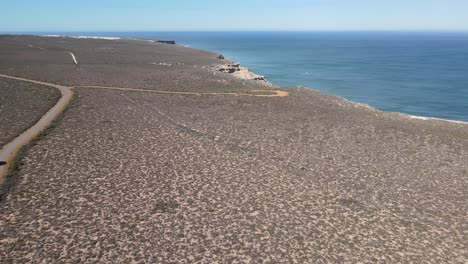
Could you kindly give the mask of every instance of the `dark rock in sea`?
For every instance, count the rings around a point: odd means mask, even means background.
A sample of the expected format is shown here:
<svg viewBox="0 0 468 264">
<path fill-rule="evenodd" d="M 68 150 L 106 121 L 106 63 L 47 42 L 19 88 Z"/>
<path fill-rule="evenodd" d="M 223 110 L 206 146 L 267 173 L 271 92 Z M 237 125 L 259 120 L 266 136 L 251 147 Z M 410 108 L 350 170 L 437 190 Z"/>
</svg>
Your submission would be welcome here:
<svg viewBox="0 0 468 264">
<path fill-rule="evenodd" d="M 176 42 L 172 40 L 158 40 L 155 42 L 159 43 L 168 44 L 172 44 L 172 45 L 176 44 Z"/>
<path fill-rule="evenodd" d="M 224 59 L 226 58 L 222 55 L 220 55 L 216 58 L 220 59 Z"/>
</svg>

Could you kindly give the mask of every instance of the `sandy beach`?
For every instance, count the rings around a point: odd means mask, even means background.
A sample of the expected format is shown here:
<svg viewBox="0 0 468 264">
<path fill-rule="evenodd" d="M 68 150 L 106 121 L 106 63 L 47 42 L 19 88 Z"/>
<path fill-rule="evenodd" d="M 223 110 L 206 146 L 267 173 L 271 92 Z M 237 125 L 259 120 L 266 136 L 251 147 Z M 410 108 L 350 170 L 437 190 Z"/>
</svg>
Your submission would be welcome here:
<svg viewBox="0 0 468 264">
<path fill-rule="evenodd" d="M 264 263 L 466 263 L 467 259 L 468 175 L 468 125 L 433 119 L 422 120 L 396 113 L 384 113 L 365 105 L 306 88 L 279 88 L 250 74 L 238 76 L 220 68 L 231 68 L 234 62 L 218 58 L 219 54 L 168 44 L 137 40 L 0 35 L 0 73 L 70 87 L 74 90 L 74 98 L 60 120 L 38 141 L 27 149 L 18 171 L 9 175 L 16 180 L 0 202 L 0 262 L 171 263 Z M 1 108 L 0 143 L 4 145 L 39 119 L 60 97 L 55 89 L 0 77 Z M 283 95 L 271 97 L 251 95 Z M 129 89 L 101 89 L 104 87 Z"/>
</svg>

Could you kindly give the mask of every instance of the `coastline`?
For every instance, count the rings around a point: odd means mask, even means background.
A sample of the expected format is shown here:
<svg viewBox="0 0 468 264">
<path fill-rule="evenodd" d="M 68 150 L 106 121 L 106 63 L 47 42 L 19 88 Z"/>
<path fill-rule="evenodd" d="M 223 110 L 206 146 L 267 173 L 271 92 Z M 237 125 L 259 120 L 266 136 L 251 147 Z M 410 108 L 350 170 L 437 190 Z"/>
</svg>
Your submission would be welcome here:
<svg viewBox="0 0 468 264">
<path fill-rule="evenodd" d="M 447 122 L 464 125 L 468 125 L 468 121 L 458 120 L 447 119 L 434 117 L 421 116 L 413 115 L 401 112 L 396 112 L 406 118 L 422 120 L 427 121 L 440 121 Z M 268 81 L 267 81 L 267 77 L 251 72 L 249 69 L 241 66 L 241 68 L 245 69 L 254 76 L 251 80 L 255 78 L 262 77 L 262 80 L 266 81 L 273 87 L 281 87 L 277 85 Z M 330 94 L 336 96 L 337 96 L 358 105 L 365 105 L 375 110 L 385 113 L 395 113 L 393 112 L 386 112 L 372 106 L 363 103 L 350 100 L 335 94 Z M 240 63 L 232 61 L 228 58 L 225 58 L 231 62 L 226 66 L 235 65 L 240 66 Z M 303 87 L 306 89 L 310 89 L 319 91 L 323 93 L 327 93 L 322 91 L 315 89 L 311 87 L 306 87 L 299 85 L 295 87 Z M 220 67 L 212 67 L 215 71 L 220 69 Z M 182 47 L 193 49 L 192 47 L 188 46 L 184 46 Z M 215 53 L 214 51 L 204 50 L 210 52 Z M 136 40 L 144 40 L 142 39 L 133 39 Z M 233 75 L 237 77 L 239 76 Z M 243 77 L 238 77 L 241 78 Z M 247 78 L 242 78 L 245 79 Z"/>
<path fill-rule="evenodd" d="M 468 125 L 468 122 L 464 121 L 456 120 L 446 119 L 431 117 L 418 116 L 401 113 L 403 115 L 405 115 L 413 119 L 416 119 L 429 121 L 433 120 L 434 121 L 442 121 L 454 123 L 466 125 Z"/>
<path fill-rule="evenodd" d="M 397 113 L 386 113 L 341 97 L 306 88 L 287 88 L 283 94 L 275 87 L 267 89 L 261 81 L 239 79 L 234 75 L 208 68 L 221 62 L 215 53 L 172 45 L 144 41 L 0 36 L 0 70 L 5 75 L 74 88 L 74 98 L 61 120 L 26 152 L 15 175 L 16 181 L 0 205 L 0 258 L 10 261 L 29 262 L 42 258 L 50 262 L 76 262 L 84 259 L 94 262 L 218 262 L 260 262 L 267 259 L 273 262 L 385 262 L 450 263 L 463 261 L 465 251 L 464 234 L 467 213 L 468 131 L 464 125 L 438 121 L 417 121 Z M 21 99 L 37 99 L 24 82 L 14 82 L 5 90 L 8 80 L 0 77 L 0 92 L 19 94 Z M 22 113 L 29 105 L 11 104 L 9 111 Z M 0 127 L 2 133 L 17 121 L 12 118 Z M 258 90 L 274 91 L 253 95 Z"/>
<path fill-rule="evenodd" d="M 447 122 L 464 125 L 468 125 L 468 121 L 458 120 L 447 119 L 434 117 L 421 116 L 413 115 L 407 113 L 399 112 L 395 112 L 407 118 L 428 121 L 440 121 Z M 365 106 L 384 113 L 396 113 L 394 112 L 387 112 L 379 109 L 375 107 L 364 103 L 353 101 L 335 94 L 330 94 L 336 96 L 337 96 L 343 99 L 351 102 L 355 104 L 360 106 L 365 105 Z M 299 85 L 295 87 L 302 87 L 306 89 L 316 90 L 321 92 L 323 93 L 327 93 L 311 87 L 307 87 L 300 85 Z M 253 78 L 262 77 L 262 80 L 267 80 L 267 77 L 251 72 L 255 77 Z M 281 87 L 277 85 L 268 81 L 269 85 L 270 83 L 272 87 Z M 238 65 L 242 65 L 231 60 L 231 65 L 233 64 Z M 215 67 L 215 71 L 220 69 Z M 251 71 L 247 69 L 249 68 L 244 68 L 249 72 Z M 213 50 L 208 52 L 213 52 L 214 54 Z M 188 48 L 193 48 L 191 47 L 185 47 Z"/>
<path fill-rule="evenodd" d="M 247 68 L 242 66 L 241 62 L 236 62 L 228 58 L 224 58 L 223 55 L 210 50 L 206 50 L 194 48 L 188 45 L 179 45 L 178 43 L 174 43 L 177 45 L 186 48 L 205 51 L 222 56 L 227 63 L 222 63 L 206 68 L 215 72 L 221 71 L 230 73 L 228 71 L 235 69 L 234 71 L 229 74 L 234 77 L 246 80 L 257 80 L 264 81 L 267 86 L 279 88 L 281 87 L 267 80 L 267 77 L 257 74 L 251 71 Z M 422 116 L 414 115 L 402 112 L 396 112 L 406 118 L 421 120 L 426 121 L 440 121 L 447 122 L 464 125 L 468 125 L 468 121 L 452 119 L 448 119 L 429 116 Z M 93 39 L 115 40 L 124 39 L 140 41 L 154 42 L 158 40 L 117 37 L 89 36 L 66 36 L 66 37 L 86 39 L 86 38 Z M 361 102 L 353 101 L 335 94 L 330 94 L 336 96 L 337 96 L 356 104 L 361 105 L 368 105 Z M 319 91 L 323 93 L 328 93 L 316 89 L 312 87 L 306 87 L 299 84 L 294 87 L 305 87 L 303 88 Z M 373 106 L 368 106 L 378 111 L 385 113 L 395 113 L 393 112 L 387 112 L 379 109 Z M 65 37 L 60 35 L 51 35 L 54 37 Z"/>
<path fill-rule="evenodd" d="M 274 88 L 281 88 L 277 85 L 268 81 L 266 77 L 252 72 L 247 68 L 242 66 L 241 64 L 223 56 L 223 55 L 213 51 L 194 48 L 187 45 L 180 45 L 174 41 L 174 43 L 170 43 L 180 47 L 195 50 L 204 51 L 223 58 L 219 63 L 205 68 L 211 71 L 215 74 L 218 72 L 226 73 L 230 76 L 248 81 L 259 81 L 266 86 Z M 335 94 L 331 94 L 358 105 L 364 105 L 380 112 L 389 114 L 396 113 L 405 118 L 426 121 L 439 121 L 462 125 L 468 125 L 468 121 L 449 119 L 426 116 L 422 116 L 414 115 L 402 112 L 387 112 L 363 103 L 350 100 Z M 120 40 L 140 41 L 153 43 L 157 43 L 159 40 L 151 39 L 129 38 L 125 37 L 105 36 L 68 35 L 30 35 L 33 36 L 44 37 L 61 38 L 84 39 L 107 40 L 111 41 Z M 299 87 L 307 89 L 320 91 L 322 93 L 327 93 L 313 88 L 299 85 L 295 87 Z M 72 54 L 74 62 L 77 63 L 73 55 Z M 235 71 L 229 72 L 234 69 Z M 29 36 L 28 34 L 23 36 Z M 288 88 L 287 86 L 282 88 Z"/>
<path fill-rule="evenodd" d="M 253 34 L 239 32 L 224 35 L 208 33 L 192 34 L 169 33 L 162 35 L 178 38 L 185 44 L 224 53 L 250 67 L 258 73 L 269 76 L 269 80 L 283 87 L 299 85 L 338 95 L 353 101 L 366 103 L 386 112 L 400 112 L 418 116 L 432 117 L 451 120 L 468 121 L 468 108 L 464 102 L 468 100 L 468 95 L 465 88 L 468 81 L 466 58 L 468 58 L 468 35 L 457 33 L 453 35 L 458 41 L 433 33 L 427 33 L 427 42 L 422 35 L 415 33 L 402 34 L 394 33 L 395 35 L 373 32 L 364 33 L 302 32 L 285 33 L 279 32 L 260 32 Z M 440 49 L 436 51 L 431 50 L 434 44 L 440 45 Z M 147 36 L 158 36 L 157 32 L 145 34 Z M 438 56 L 432 56 L 431 52 L 437 52 Z M 401 45 L 406 48 L 397 49 Z M 450 47 L 454 48 L 452 53 Z"/>
</svg>

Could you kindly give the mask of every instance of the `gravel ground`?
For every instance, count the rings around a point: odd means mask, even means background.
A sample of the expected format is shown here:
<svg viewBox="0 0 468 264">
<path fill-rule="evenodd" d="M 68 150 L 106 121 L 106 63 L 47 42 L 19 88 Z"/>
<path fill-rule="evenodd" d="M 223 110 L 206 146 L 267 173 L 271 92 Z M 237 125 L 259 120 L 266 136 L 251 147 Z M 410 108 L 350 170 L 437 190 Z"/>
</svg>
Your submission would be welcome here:
<svg viewBox="0 0 468 264">
<path fill-rule="evenodd" d="M 10 74 L 21 77 L 73 86 L 74 85 L 94 85 L 157 89 L 180 91 L 228 91 L 249 90 L 260 87 L 266 88 L 261 82 L 241 80 L 220 72 L 213 72 L 202 68 L 217 64 L 230 64 L 230 61 L 217 59 L 217 54 L 209 52 L 186 48 L 181 46 L 130 40 L 103 40 L 60 38 L 48 38 L 29 36 L 14 36 L 0 35 L 0 71 L 5 74 Z M 71 56 L 66 52 L 73 52 L 79 64 L 75 65 Z M 11 70 L 2 71 L 2 68 Z"/>
<path fill-rule="evenodd" d="M 45 262 L 125 263 L 134 262 L 161 263 L 265 262 L 276 263 L 408 263 L 467 263 L 468 171 L 468 125 L 436 121 L 414 120 L 396 113 L 386 113 L 330 95 L 306 89 L 289 89 L 291 96 L 283 98 L 172 95 L 77 88 L 76 98 L 60 123 L 44 138 L 29 150 L 19 174 L 20 180 L 0 206 L 0 262 Z M 165 86 L 177 90 L 217 91 L 253 89 L 262 85 L 214 75 L 202 68 L 186 66 L 191 63 L 210 64 L 212 54 L 168 45 L 139 44 L 67 39 L 76 50 L 83 42 L 88 51 L 79 56 L 92 58 L 98 63 L 103 54 L 91 56 L 92 46 L 115 45 L 133 52 L 135 61 L 144 61 L 148 55 L 140 50 L 160 50 L 165 61 L 176 56 L 189 70 L 176 76 L 164 75 L 146 82 L 132 76 L 144 76 L 138 63 L 119 64 L 109 60 L 109 66 L 98 64 L 103 70 L 86 78 L 73 65 L 60 76 L 53 77 L 53 67 L 44 64 L 42 72 L 32 62 L 27 70 L 13 70 L 10 74 L 69 83 L 149 87 Z M 54 45 L 62 39 L 47 40 L 30 37 L 7 37 L 0 45 L 34 39 L 33 45 Z M 185 80 L 192 72 L 203 77 L 197 81 Z"/>
<path fill-rule="evenodd" d="M 60 97 L 60 92 L 54 89 L 39 85 L 33 84 L 2 78 L 0 78 L 0 148 L 34 124 L 35 122 L 53 106 Z"/>
</svg>

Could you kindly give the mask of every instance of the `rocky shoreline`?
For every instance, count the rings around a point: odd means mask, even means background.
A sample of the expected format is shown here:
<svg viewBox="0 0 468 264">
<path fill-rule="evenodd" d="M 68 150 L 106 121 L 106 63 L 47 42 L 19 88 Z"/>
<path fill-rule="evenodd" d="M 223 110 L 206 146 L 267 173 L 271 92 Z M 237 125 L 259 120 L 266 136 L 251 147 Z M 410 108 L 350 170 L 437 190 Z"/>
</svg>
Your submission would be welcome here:
<svg viewBox="0 0 468 264">
<path fill-rule="evenodd" d="M 270 86 L 274 86 L 269 82 L 268 82 L 264 76 L 258 75 L 252 72 L 247 68 L 242 66 L 238 63 L 236 63 L 228 62 L 228 63 L 212 65 L 204 67 L 204 68 L 214 72 L 218 72 L 225 73 L 240 79 L 246 80 L 259 81 L 263 84 L 266 84 Z"/>
</svg>

